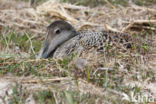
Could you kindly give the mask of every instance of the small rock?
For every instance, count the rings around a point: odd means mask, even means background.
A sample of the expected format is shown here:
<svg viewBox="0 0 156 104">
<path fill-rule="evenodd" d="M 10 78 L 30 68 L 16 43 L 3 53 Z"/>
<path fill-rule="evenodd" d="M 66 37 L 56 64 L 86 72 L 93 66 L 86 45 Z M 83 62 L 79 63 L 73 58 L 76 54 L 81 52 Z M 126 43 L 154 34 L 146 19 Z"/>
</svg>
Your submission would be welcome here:
<svg viewBox="0 0 156 104">
<path fill-rule="evenodd" d="M 82 70 L 88 63 L 89 62 L 85 59 L 81 58 L 77 58 L 74 60 L 74 64 L 77 66 L 75 67 Z"/>
</svg>

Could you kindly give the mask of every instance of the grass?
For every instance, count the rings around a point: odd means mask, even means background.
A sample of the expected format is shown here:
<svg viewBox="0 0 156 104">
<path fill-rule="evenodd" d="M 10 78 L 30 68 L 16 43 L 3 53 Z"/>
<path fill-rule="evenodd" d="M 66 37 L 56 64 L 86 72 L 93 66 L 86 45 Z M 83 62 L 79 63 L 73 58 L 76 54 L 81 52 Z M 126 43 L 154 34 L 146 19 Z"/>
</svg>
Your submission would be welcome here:
<svg viewBox="0 0 156 104">
<path fill-rule="evenodd" d="M 50 104 L 56 104 L 55 98 L 53 92 L 52 92 L 49 90 L 37 90 L 39 91 L 35 91 L 37 92 L 33 94 L 33 96 L 35 100 L 38 104 L 45 104 L 43 103 Z"/>
<path fill-rule="evenodd" d="M 24 89 L 23 89 L 21 85 L 18 84 L 12 88 L 12 92 L 11 96 L 9 100 L 10 100 L 9 103 L 14 104 L 20 104 L 24 103 L 26 99 L 29 95 L 28 91 L 27 91 Z"/>
<path fill-rule="evenodd" d="M 0 42 L 2 46 L 2 47 L 6 47 L 6 50 L 13 49 L 14 51 L 18 51 L 19 50 L 27 53 L 31 53 L 33 52 L 31 51 L 38 52 L 40 49 L 41 45 L 39 40 L 36 40 L 32 41 L 32 43 L 33 51 L 31 47 L 31 41 L 28 39 L 31 37 L 31 33 L 22 33 L 18 32 L 20 33 L 16 33 L 15 34 L 14 29 L 10 29 L 9 27 L 6 27 L 5 32 L 0 31 Z M 32 55 L 30 55 L 34 57 L 34 55 L 35 53 Z"/>
<path fill-rule="evenodd" d="M 107 4 L 107 2 L 104 0 L 59 0 L 62 2 L 70 3 L 80 5 L 88 6 L 93 7 L 101 5 L 103 5 Z M 134 4 L 142 6 L 143 5 L 147 5 L 156 4 L 156 1 L 154 0 L 132 0 L 132 1 Z M 127 0 L 108 0 L 108 2 L 110 2 L 112 5 L 117 6 L 121 5 L 124 6 L 128 6 L 128 2 L 130 1 Z M 37 5 L 42 3 L 48 0 L 35 0 L 35 4 Z M 23 1 L 27 2 L 30 0 L 24 0 Z"/>
<path fill-rule="evenodd" d="M 147 5 L 156 4 L 156 1 L 154 0 L 132 0 L 135 4 L 140 5 Z"/>
<path fill-rule="evenodd" d="M 81 92 L 75 91 L 67 91 L 69 90 L 60 91 L 56 89 L 58 91 L 56 92 L 48 89 L 44 90 L 40 89 L 41 90 L 36 90 L 35 92 L 31 92 L 31 93 L 26 89 L 20 85 L 18 84 L 16 84 L 12 89 L 13 93 L 10 96 L 9 103 L 14 104 L 22 104 L 28 101 L 27 97 L 31 94 L 32 94 L 32 97 L 36 103 L 41 104 L 56 104 L 56 102 L 58 103 L 73 104 L 77 104 L 81 102 L 81 104 L 87 104 L 85 103 L 94 104 L 96 103 L 96 99 L 99 98 L 100 98 L 99 101 L 102 101 L 103 97 L 106 97 L 104 96 L 102 97 L 98 95 L 88 94 L 90 93 L 84 94 L 79 93 Z M 108 98 L 105 99 L 110 100 L 109 96 Z M 114 101 L 112 101 L 116 104 L 114 98 Z M 119 104 L 120 104 L 120 102 L 116 103 Z"/>
<path fill-rule="evenodd" d="M 72 0 L 62 0 L 62 2 L 66 2 L 79 5 L 82 5 L 94 7 L 96 6 L 103 5 L 107 4 L 106 0 L 76 0 L 78 1 Z M 147 0 L 149 1 L 145 0 L 132 0 L 133 3 L 139 5 L 145 5 L 156 4 L 156 1 L 154 0 Z M 108 0 L 108 2 L 109 2 L 113 5 L 117 6 L 120 5 L 124 6 L 128 6 L 128 2 L 130 1 L 127 0 Z"/>
<path fill-rule="evenodd" d="M 78 91 L 65 90 L 61 91 L 57 89 L 55 89 L 56 91 L 51 90 L 49 89 L 45 89 L 47 90 L 42 89 L 31 92 L 29 91 L 25 88 L 18 84 L 16 84 L 12 89 L 13 92 L 10 96 L 9 102 L 12 104 L 21 104 L 27 101 L 27 97 L 31 94 L 33 99 L 34 99 L 36 103 L 41 104 L 56 104 L 56 102 L 59 103 L 63 103 L 63 102 L 67 104 L 77 104 L 81 102 L 81 104 L 87 104 L 85 103 L 94 104 L 96 103 L 96 99 L 99 99 L 99 102 L 103 102 L 103 100 L 111 100 L 113 104 L 117 104 L 126 103 L 126 101 L 121 101 L 115 102 L 118 100 L 112 96 L 112 98 L 108 97 L 108 95 L 104 96 L 97 95 L 86 93 L 87 94 L 83 94 Z M 128 91 L 134 91 L 134 95 L 138 95 L 136 94 L 140 93 L 140 88 L 136 86 L 134 88 L 130 88 L 130 86 L 128 89 L 123 87 L 122 89 L 123 89 L 125 93 L 131 93 Z M 134 104 L 132 103 L 128 103 L 127 101 L 127 104 Z"/>
<path fill-rule="evenodd" d="M 122 53 L 117 50 L 111 50 L 111 47 L 106 43 L 106 52 L 100 59 L 96 64 L 91 64 L 89 60 L 89 65 L 85 66 L 83 70 L 78 69 L 73 61 L 77 56 L 73 54 L 71 57 L 60 59 L 49 59 L 35 60 L 35 56 L 32 52 L 33 49 L 37 53 L 41 46 L 40 40 L 29 40 L 33 34 L 29 33 L 25 33 L 15 32 L 14 29 L 8 29 L 8 26 L 5 30 L 0 32 L 1 36 L 0 40 L 0 44 L 4 47 L 6 47 L 2 49 L 5 50 L 10 57 L 3 57 L 3 53 L 1 54 L 0 63 L 0 75 L 3 76 L 7 75 L 8 73 L 12 73 L 13 75 L 21 77 L 22 76 L 28 77 L 31 76 L 36 77 L 42 80 L 42 79 L 56 77 L 72 77 L 75 82 L 75 86 L 79 86 L 78 79 L 82 79 L 96 86 L 107 89 L 111 89 L 119 92 L 123 92 L 129 96 L 133 91 L 136 95 L 140 93 L 143 94 L 142 89 L 138 86 L 131 87 L 124 84 L 124 79 L 128 77 L 128 79 L 132 79 L 133 81 L 144 80 L 150 78 L 152 82 L 155 80 L 154 71 L 152 70 L 147 70 L 140 67 L 139 61 L 139 57 L 134 56 L 130 53 Z M 95 104 L 97 97 L 99 100 L 99 102 L 103 102 L 104 100 L 112 102 L 113 104 L 126 102 L 127 104 L 131 104 L 131 101 L 115 99 L 118 97 L 111 98 L 107 96 L 87 93 L 85 94 L 76 89 L 70 90 L 60 90 L 56 87 L 50 84 L 47 90 L 38 90 L 34 92 L 31 92 L 35 101 L 41 104 L 54 104 L 58 101 L 63 102 L 70 104 L 86 103 Z M 12 90 L 14 92 L 10 96 L 10 100 L 11 104 L 21 104 L 26 101 L 30 92 L 24 88 L 20 88 L 23 86 L 19 83 L 14 86 Z M 142 37 L 142 43 L 138 48 L 142 49 L 148 53 L 150 47 Z M 108 67 L 109 64 L 112 64 L 111 68 L 114 70 L 100 70 L 95 73 L 98 67 Z M 28 53 L 28 56 L 24 58 L 17 53 L 16 52 L 16 46 L 20 52 L 24 52 Z M 11 57 L 11 53 L 16 55 L 20 57 L 16 59 L 16 56 Z M 115 59 L 114 63 L 108 61 L 113 58 Z M 52 88 L 58 91 L 57 93 L 50 89 Z M 133 52 L 138 52 L 135 47 Z M 125 70 L 121 70 L 121 66 L 123 66 Z M 137 72 L 134 72 L 134 68 L 139 68 L 135 70 Z M 118 94 L 114 94 L 113 96 L 118 96 Z M 133 36 L 136 38 L 136 34 Z M 32 41 L 32 47 L 30 46 Z M 142 76 L 139 79 L 138 76 Z M 8 52 L 13 50 L 13 52 Z M 42 84 L 44 85 L 46 83 L 46 82 Z M 110 92 L 108 93 L 112 96 Z M 96 61 L 96 59 L 93 60 Z"/>
<path fill-rule="evenodd" d="M 12 93 L 10 94 L 6 90 L 6 96 L 0 96 L 4 103 L 6 103 L 5 99 L 9 96 L 9 100 L 10 104 L 22 104 L 26 102 L 28 98 L 32 95 L 32 99 L 38 104 L 62 104 L 60 103 L 69 104 L 93 104 L 97 103 L 128 104 L 135 104 L 135 102 L 132 102 L 131 95 L 133 92 L 134 96 L 140 95 L 144 95 L 144 91 L 147 91 L 143 87 L 139 85 L 148 80 L 149 83 L 156 81 L 155 74 L 155 68 L 147 68 L 142 62 L 141 56 L 146 55 L 151 52 L 152 46 L 148 43 L 150 39 L 154 37 L 154 32 L 151 30 L 138 33 L 133 33 L 130 31 L 136 43 L 138 42 L 140 44 L 133 44 L 132 50 L 124 52 L 117 49 L 111 50 L 110 45 L 105 43 L 106 51 L 96 57 L 90 53 L 87 54 L 91 55 L 87 57 L 86 55 L 82 54 L 82 58 L 89 63 L 81 69 L 78 68 L 74 62 L 75 58 L 76 60 L 78 55 L 74 54 L 71 57 L 59 59 L 44 59 L 36 60 L 35 58 L 41 46 L 41 38 L 32 39 L 33 35 L 31 32 L 23 32 L 17 31 L 13 28 L 9 27 L 6 27 L 2 30 L 0 30 L 0 49 L 2 50 L 0 53 L 0 76 L 4 77 L 10 75 L 14 76 L 18 78 L 23 78 L 27 81 L 25 83 L 19 80 L 11 88 Z M 94 5 L 95 0 L 87 1 L 89 0 L 83 1 L 76 1 L 77 4 L 82 5 L 87 5 L 96 6 L 100 4 L 104 5 L 103 1 L 96 2 Z M 109 1 L 114 5 L 122 3 L 127 5 L 125 0 Z M 60 79 L 55 81 L 48 81 L 48 79 L 54 79 L 56 78 Z M 69 80 L 61 80 L 62 78 L 72 78 Z M 134 82 L 140 83 L 133 86 Z M 122 99 L 128 96 L 129 99 Z M 148 102 L 147 101 L 141 102 L 145 104 Z M 28 82 L 31 80 L 36 80 L 33 82 Z M 66 0 L 65 2 L 70 2 L 70 0 Z M 14 79 L 14 77 L 11 78 Z"/>
</svg>

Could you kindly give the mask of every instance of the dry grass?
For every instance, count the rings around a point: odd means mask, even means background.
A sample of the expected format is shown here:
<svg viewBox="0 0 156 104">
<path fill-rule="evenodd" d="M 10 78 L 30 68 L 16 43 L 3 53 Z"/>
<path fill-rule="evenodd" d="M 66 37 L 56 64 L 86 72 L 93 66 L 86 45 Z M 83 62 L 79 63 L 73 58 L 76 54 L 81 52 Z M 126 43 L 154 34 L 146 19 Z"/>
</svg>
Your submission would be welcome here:
<svg viewBox="0 0 156 104">
<path fill-rule="evenodd" d="M 152 8 L 142 7 L 132 4 L 128 7 L 117 7 L 112 8 L 113 4 L 92 8 L 67 4 L 61 4 L 57 2 L 48 1 L 34 8 L 30 8 L 25 2 L 18 2 L 23 5 L 19 7 L 15 1 L 11 1 L 1 0 L 0 3 L 1 10 L 0 11 L 0 74 L 0 103 L 4 104 L 8 102 L 12 104 L 25 104 L 35 103 L 48 104 L 61 103 L 72 104 L 83 103 L 81 104 L 109 103 L 114 104 L 119 103 L 134 104 L 132 97 L 145 96 L 156 99 L 156 78 L 155 80 L 156 72 L 156 33 L 156 9 Z M 73 55 L 71 57 L 60 59 L 34 59 L 40 48 L 44 36 L 45 30 L 47 25 L 57 19 L 62 19 L 67 21 L 76 27 L 77 30 L 84 29 L 92 30 L 92 29 L 100 31 L 103 30 L 119 31 L 128 33 L 133 37 L 133 41 L 139 45 L 133 47 L 133 49 L 125 52 L 117 50 L 109 50 L 109 45 L 103 54 L 91 52 L 81 54 L 81 56 Z M 140 103 L 146 103 L 150 100 L 145 100 Z"/>
</svg>

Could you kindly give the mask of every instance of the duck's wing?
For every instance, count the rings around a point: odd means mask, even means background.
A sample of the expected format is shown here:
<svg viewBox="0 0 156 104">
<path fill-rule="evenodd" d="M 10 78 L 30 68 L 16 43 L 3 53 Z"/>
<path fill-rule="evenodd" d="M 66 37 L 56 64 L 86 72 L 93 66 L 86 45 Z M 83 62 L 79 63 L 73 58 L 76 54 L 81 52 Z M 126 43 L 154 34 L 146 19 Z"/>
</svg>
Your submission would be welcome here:
<svg viewBox="0 0 156 104">
<path fill-rule="evenodd" d="M 91 31 L 79 31 L 77 36 L 74 37 L 69 40 L 57 48 L 55 52 L 53 57 L 62 57 L 71 55 L 73 53 L 79 53 L 83 51 L 85 48 L 85 50 L 90 48 L 94 47 L 99 50 L 102 49 L 106 49 L 104 48 L 108 46 L 111 47 L 125 47 L 127 48 L 129 44 L 128 42 L 129 42 L 128 40 L 130 39 L 128 35 L 126 34 L 124 34 L 116 32 L 105 31 L 101 32 Z"/>
</svg>

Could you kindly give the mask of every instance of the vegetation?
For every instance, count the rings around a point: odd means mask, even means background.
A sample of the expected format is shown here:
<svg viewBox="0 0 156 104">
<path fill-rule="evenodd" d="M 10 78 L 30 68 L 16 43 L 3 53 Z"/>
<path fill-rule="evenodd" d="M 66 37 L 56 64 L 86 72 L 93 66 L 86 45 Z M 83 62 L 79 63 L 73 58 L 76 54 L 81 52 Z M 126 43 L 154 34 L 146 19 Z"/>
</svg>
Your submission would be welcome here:
<svg viewBox="0 0 156 104">
<path fill-rule="evenodd" d="M 155 42 L 155 24 L 143 22 L 143 24 L 135 23 L 126 32 L 130 34 L 134 43 L 131 50 L 124 51 L 117 48 L 113 49 L 106 43 L 106 50 L 101 54 L 96 55 L 88 52 L 86 56 L 85 52 L 80 58 L 75 54 L 69 57 L 58 59 L 53 58 L 49 59 L 36 59 L 36 55 L 37 55 L 40 49 L 43 39 L 44 35 L 39 33 L 35 34 L 35 32 L 29 31 L 32 29 L 23 29 L 23 27 L 13 26 L 0 26 L 0 77 L 7 82 L 8 79 L 11 86 L 10 86 L 9 90 L 7 89 L 4 96 L 0 94 L 0 103 L 4 104 L 9 102 L 9 104 L 26 104 L 31 101 L 37 104 L 87 104 L 85 103 L 92 104 L 108 103 L 115 104 L 135 104 L 132 98 L 132 95 L 138 100 L 140 96 L 149 95 L 149 99 L 155 97 L 151 92 L 154 88 L 149 89 L 148 86 L 150 84 L 154 85 L 156 79 L 155 74 L 155 62 L 153 66 L 148 62 L 154 62 L 155 58 L 151 55 L 155 54 L 155 48 L 152 43 Z M 73 4 L 90 6 L 92 7 L 97 6 L 101 6 L 107 4 L 106 0 L 62 0 L 62 2 L 69 2 Z M 110 3 L 118 8 L 119 5 L 125 6 L 129 6 L 127 0 L 108 0 Z M 156 3 L 155 0 L 131 0 L 138 5 L 150 5 Z M 79 68 L 77 62 L 79 59 L 83 59 L 83 61 L 87 61 L 87 64 Z M 45 20 L 50 18 L 54 19 L 57 15 L 53 17 L 48 14 L 45 15 Z M 148 100 L 144 99 L 139 102 L 145 104 L 149 102 Z M 45 2 L 47 0 L 36 0 L 38 6 L 41 2 Z M 86 15 L 88 15 L 90 11 L 88 12 L 85 11 Z M 146 58 L 152 59 L 153 57 L 152 61 L 145 59 Z M 41 29 L 35 28 L 37 32 Z M 22 0 L 27 3 L 29 0 Z M 100 13 L 99 17 L 104 14 Z M 145 86 L 146 86 L 149 91 L 146 90 Z M 30 19 L 32 24 L 33 19 Z M 97 19 L 101 22 L 103 20 Z M 38 23 L 39 26 L 43 24 Z M 1 87 L 1 81 L 0 83 L 0 89 Z M 155 17 L 150 17 L 151 19 Z M 43 21 L 40 23 L 45 23 Z M 110 14 L 107 15 L 111 16 Z M 1 17 L 0 22 L 1 24 Z"/>
<path fill-rule="evenodd" d="M 128 3 L 131 1 L 129 0 L 59 0 L 62 2 L 75 4 L 80 5 L 90 6 L 93 7 L 101 5 L 104 5 L 108 3 L 109 2 L 112 4 L 118 6 L 116 5 L 128 6 Z M 156 1 L 154 0 L 132 0 L 133 3 L 139 5 L 150 5 L 154 3 L 156 3 Z M 48 0 L 34 0 L 35 2 L 33 3 L 39 4 L 44 2 Z M 30 0 L 22 0 L 27 2 Z"/>
</svg>

